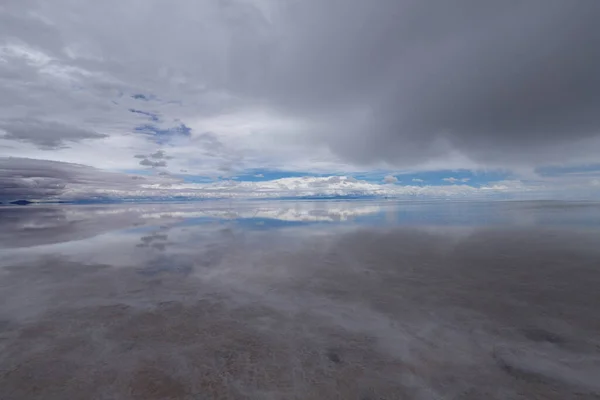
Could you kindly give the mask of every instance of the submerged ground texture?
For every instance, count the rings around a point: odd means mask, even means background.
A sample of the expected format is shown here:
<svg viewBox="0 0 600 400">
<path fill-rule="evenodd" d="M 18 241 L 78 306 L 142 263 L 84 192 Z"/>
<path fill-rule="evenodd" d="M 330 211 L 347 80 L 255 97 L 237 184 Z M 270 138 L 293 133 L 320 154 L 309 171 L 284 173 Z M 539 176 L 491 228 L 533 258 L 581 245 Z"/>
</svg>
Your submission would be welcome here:
<svg viewBox="0 0 600 400">
<path fill-rule="evenodd" d="M 13 234 L 0 236 L 4 247 L 0 272 L 0 399 L 357 399 L 600 399 L 600 233 L 595 227 L 545 226 L 538 223 L 465 226 L 417 223 L 408 226 L 384 213 L 386 223 L 302 223 L 270 225 L 265 219 L 215 218 L 192 222 L 182 213 L 116 212 L 40 210 L 26 214 L 22 211 L 0 214 Z M 115 215 L 122 226 L 90 230 Z"/>
</svg>

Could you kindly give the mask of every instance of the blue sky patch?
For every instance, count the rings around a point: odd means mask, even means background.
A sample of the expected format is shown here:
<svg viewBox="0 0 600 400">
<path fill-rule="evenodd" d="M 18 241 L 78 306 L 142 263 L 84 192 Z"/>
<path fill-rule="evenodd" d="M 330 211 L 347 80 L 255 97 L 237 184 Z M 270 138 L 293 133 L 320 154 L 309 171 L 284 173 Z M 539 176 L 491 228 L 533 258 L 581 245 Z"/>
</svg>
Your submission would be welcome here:
<svg viewBox="0 0 600 400">
<path fill-rule="evenodd" d="M 321 174 L 299 171 L 287 171 L 264 169 L 250 169 L 252 170 L 247 170 L 242 173 L 236 175 L 233 180 L 254 182 L 276 180 L 276 179 L 296 177 L 303 177 L 307 176 L 311 177 L 315 177 L 332 176 L 332 174 Z"/>
</svg>

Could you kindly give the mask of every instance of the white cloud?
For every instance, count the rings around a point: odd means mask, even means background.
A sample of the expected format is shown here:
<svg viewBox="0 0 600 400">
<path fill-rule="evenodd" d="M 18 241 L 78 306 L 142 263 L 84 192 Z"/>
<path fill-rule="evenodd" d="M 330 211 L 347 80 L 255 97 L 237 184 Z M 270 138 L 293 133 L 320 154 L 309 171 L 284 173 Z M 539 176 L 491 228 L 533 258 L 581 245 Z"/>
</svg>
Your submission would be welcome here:
<svg viewBox="0 0 600 400">
<path fill-rule="evenodd" d="M 398 180 L 395 176 L 391 175 L 388 175 L 383 178 L 384 182 L 390 184 L 399 182 L 398 181 Z"/>
<path fill-rule="evenodd" d="M 424 181 L 423 179 L 415 178 L 414 179 L 413 177 L 412 182 L 421 183 L 425 182 Z"/>
<path fill-rule="evenodd" d="M 197 209 L 199 207 L 187 208 L 179 204 L 174 212 L 172 207 L 158 207 L 154 210 L 149 209 L 140 216 L 145 219 L 188 218 L 194 218 L 205 217 L 227 219 L 254 218 L 262 218 L 275 219 L 283 221 L 324 221 L 329 222 L 350 220 L 356 217 L 379 213 L 382 209 L 381 204 L 359 204 L 351 202 L 328 202 L 316 207 L 314 203 L 294 202 L 292 206 L 276 202 L 254 204 L 251 208 L 239 207 L 234 208 L 226 207 L 220 207 Z"/>
<path fill-rule="evenodd" d="M 459 182 L 465 183 L 471 180 L 469 179 L 471 178 L 461 178 L 450 177 L 446 178 L 443 178 L 442 180 L 453 184 Z"/>
</svg>

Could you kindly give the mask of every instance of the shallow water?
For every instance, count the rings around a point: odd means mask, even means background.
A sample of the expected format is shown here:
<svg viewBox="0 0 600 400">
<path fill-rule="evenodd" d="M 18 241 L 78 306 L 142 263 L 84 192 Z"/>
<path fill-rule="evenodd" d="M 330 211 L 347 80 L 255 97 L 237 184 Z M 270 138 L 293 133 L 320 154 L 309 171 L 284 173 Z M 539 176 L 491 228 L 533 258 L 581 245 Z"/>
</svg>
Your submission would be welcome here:
<svg viewBox="0 0 600 400">
<path fill-rule="evenodd" d="M 0 399 L 570 399 L 600 399 L 600 205 L 589 203 L 532 202 L 466 203 L 328 202 L 315 201 L 77 206 L 0 207 Z"/>
</svg>

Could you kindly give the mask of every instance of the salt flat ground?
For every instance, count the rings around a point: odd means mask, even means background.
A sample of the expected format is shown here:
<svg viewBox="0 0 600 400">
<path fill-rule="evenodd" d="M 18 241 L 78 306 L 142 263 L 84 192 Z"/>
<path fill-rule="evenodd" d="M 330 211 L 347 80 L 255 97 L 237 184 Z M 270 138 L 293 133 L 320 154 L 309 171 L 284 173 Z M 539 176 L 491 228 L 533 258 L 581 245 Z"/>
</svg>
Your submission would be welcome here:
<svg viewBox="0 0 600 400">
<path fill-rule="evenodd" d="M 432 202 L 312 202 L 155 204 L 86 206 L 50 206 L 0 207 L 0 399 L 145 399 L 561 399 L 600 399 L 600 205 L 591 203 L 529 202 L 466 203 Z"/>
</svg>

